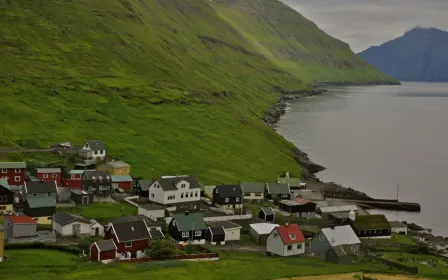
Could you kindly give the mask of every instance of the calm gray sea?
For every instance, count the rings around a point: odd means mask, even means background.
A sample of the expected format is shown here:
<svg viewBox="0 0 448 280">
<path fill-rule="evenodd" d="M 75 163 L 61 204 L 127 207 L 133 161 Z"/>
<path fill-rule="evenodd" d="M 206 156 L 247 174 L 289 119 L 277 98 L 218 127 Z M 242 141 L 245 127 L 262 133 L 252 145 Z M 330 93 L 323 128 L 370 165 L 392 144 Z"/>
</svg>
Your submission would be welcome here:
<svg viewBox="0 0 448 280">
<path fill-rule="evenodd" d="M 404 83 L 400 86 L 389 86 L 347 87 L 333 88 L 325 94 L 291 102 L 288 106 L 286 115 L 280 121 L 278 132 L 308 154 L 313 161 L 328 168 L 317 176 L 327 181 L 333 181 L 364 192 L 371 196 L 379 198 L 395 198 L 397 194 L 397 187 L 399 183 L 399 199 L 403 201 L 418 202 L 422 207 L 422 213 L 378 211 L 387 215 L 389 219 L 413 222 L 433 230 L 433 234 L 448 236 L 448 83 Z"/>
</svg>

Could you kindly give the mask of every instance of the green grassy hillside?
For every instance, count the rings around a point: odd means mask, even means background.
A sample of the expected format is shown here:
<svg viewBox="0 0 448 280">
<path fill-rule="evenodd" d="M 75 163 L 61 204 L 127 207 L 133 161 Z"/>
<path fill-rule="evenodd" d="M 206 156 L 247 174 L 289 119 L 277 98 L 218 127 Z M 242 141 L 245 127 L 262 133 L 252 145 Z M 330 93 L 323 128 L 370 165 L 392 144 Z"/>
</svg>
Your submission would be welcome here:
<svg viewBox="0 0 448 280">
<path fill-rule="evenodd" d="M 249 34 L 250 30 L 239 24 L 238 17 L 224 16 L 232 11 L 207 1 L 197 0 L 162 0 L 144 1 L 112 0 L 35 1 L 27 0 L 0 0 L 0 109 L 3 126 L 0 132 L 0 146 L 7 147 L 13 146 L 21 139 L 35 139 L 42 147 L 54 142 L 70 141 L 79 144 L 85 139 L 102 139 L 106 144 L 109 153 L 133 164 L 133 174 L 149 178 L 154 175 L 194 173 L 206 183 L 228 183 L 243 180 L 270 180 L 284 170 L 300 174 L 300 168 L 291 156 L 292 145 L 263 124 L 260 120 L 279 94 L 273 89 L 302 90 L 312 81 L 369 81 L 385 79 L 382 75 L 365 66 L 340 68 L 331 66 L 338 61 L 358 61 L 345 44 L 330 38 L 309 22 L 308 42 L 328 40 L 328 48 L 346 49 L 334 55 L 326 48 L 309 49 L 309 53 L 326 59 L 326 63 L 314 63 L 312 59 L 302 65 L 294 58 L 277 59 L 268 53 L 274 49 L 265 42 L 276 41 L 276 36 L 268 36 L 258 31 L 268 26 L 263 22 L 246 21 L 256 25 L 253 37 Z M 275 0 L 261 4 L 272 3 L 271 11 L 285 14 L 292 22 L 305 20 L 299 15 Z M 266 38 L 260 48 L 249 38 Z M 279 26 L 269 26 L 270 30 L 283 29 L 283 23 L 279 21 Z M 237 4 L 247 1 L 228 1 Z"/>
</svg>

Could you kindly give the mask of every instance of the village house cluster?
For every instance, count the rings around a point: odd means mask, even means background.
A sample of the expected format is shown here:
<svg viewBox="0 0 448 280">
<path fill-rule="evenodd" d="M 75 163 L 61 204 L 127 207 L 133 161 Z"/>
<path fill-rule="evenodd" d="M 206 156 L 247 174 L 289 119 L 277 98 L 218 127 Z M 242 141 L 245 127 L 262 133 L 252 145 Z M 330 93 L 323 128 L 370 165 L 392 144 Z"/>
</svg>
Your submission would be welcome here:
<svg viewBox="0 0 448 280">
<path fill-rule="evenodd" d="M 232 185 L 203 186 L 193 175 L 165 176 L 134 181 L 131 176 L 131 166 L 124 161 L 109 159 L 105 146 L 100 140 L 85 141 L 78 154 L 85 160 L 77 165 L 64 176 L 60 168 L 37 168 L 30 174 L 25 162 L 0 162 L 0 211 L 4 216 L 4 224 L 0 226 L 0 262 L 3 258 L 3 242 L 55 242 L 57 237 L 79 236 L 102 237 L 102 240 L 93 243 L 89 253 L 92 260 L 107 263 L 118 260 L 147 259 L 145 251 L 154 239 L 165 239 L 167 234 L 176 244 L 209 244 L 219 246 L 241 242 L 242 230 L 246 225 L 251 237 L 257 244 L 265 246 L 267 254 L 286 256 L 313 254 L 333 263 L 352 263 L 355 256 L 361 254 L 361 238 L 390 238 L 392 233 L 407 234 L 407 226 L 397 221 L 390 222 L 382 215 L 371 215 L 359 206 L 325 199 L 320 182 L 303 182 L 298 178 L 291 178 L 288 173 L 272 182 L 243 182 Z M 116 196 L 121 196 L 124 202 L 137 208 L 138 215 L 117 217 L 102 224 L 94 219 L 71 213 L 56 211 L 57 203 L 88 206 L 98 202 L 112 203 Z M 328 224 L 313 231 L 305 230 L 300 224 L 276 223 L 279 217 L 327 220 Z M 51 231 L 45 232 L 36 230 L 38 224 L 51 226 Z M 162 229 L 165 223 L 166 231 Z"/>
</svg>

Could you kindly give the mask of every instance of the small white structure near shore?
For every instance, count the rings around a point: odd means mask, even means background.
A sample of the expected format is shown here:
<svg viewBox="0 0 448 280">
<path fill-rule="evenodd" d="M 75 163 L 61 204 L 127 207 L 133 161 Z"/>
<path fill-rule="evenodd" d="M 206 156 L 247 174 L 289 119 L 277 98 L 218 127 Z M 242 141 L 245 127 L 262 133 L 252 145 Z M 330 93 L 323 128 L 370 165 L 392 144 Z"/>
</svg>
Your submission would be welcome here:
<svg viewBox="0 0 448 280">
<path fill-rule="evenodd" d="M 394 233 L 398 234 L 407 235 L 408 229 L 407 225 L 398 221 L 389 221 L 389 223 L 391 227 L 391 232 Z"/>
</svg>

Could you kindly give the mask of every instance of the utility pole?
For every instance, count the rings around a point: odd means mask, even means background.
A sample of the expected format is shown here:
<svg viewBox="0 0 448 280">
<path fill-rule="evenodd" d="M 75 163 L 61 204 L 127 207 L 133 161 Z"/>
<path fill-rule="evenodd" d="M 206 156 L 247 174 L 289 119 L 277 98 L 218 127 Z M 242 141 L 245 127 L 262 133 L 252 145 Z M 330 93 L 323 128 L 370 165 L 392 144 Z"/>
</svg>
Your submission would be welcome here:
<svg viewBox="0 0 448 280">
<path fill-rule="evenodd" d="M 399 195 L 399 186 L 401 185 L 397 184 L 397 201 L 398 203 Z"/>
</svg>

